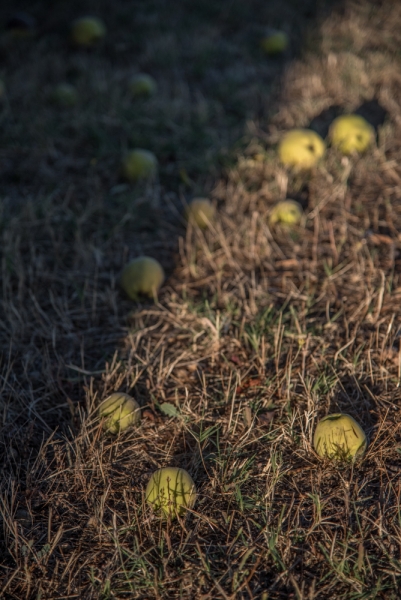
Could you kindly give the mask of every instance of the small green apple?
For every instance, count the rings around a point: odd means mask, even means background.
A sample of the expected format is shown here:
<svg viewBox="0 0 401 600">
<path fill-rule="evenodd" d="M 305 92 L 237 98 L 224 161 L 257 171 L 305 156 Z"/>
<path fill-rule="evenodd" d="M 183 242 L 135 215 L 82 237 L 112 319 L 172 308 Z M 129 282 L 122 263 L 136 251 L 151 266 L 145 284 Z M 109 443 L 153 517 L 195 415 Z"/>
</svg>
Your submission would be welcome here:
<svg viewBox="0 0 401 600">
<path fill-rule="evenodd" d="M 262 49 L 266 54 L 270 56 L 274 56 L 282 53 L 286 51 L 289 45 L 289 40 L 288 36 L 285 32 L 281 31 L 273 31 L 267 35 L 261 40 L 260 45 Z"/>
<path fill-rule="evenodd" d="M 120 283 L 122 288 L 131 299 L 137 300 L 139 295 L 143 295 L 155 298 L 165 278 L 165 275 L 162 267 L 158 261 L 150 257 L 143 256 L 134 259 L 124 267 L 120 279 Z"/>
<path fill-rule="evenodd" d="M 362 455 L 365 451 L 367 446 L 367 439 L 365 434 L 361 427 L 350 415 L 346 414 L 337 413 L 326 416 L 317 424 L 313 441 L 314 449 L 319 456 L 340 460 L 350 460 Z"/>
<path fill-rule="evenodd" d="M 151 151 L 140 149 L 135 149 L 126 154 L 123 160 L 122 167 L 122 175 L 128 180 L 134 182 L 145 179 L 153 179 L 157 175 L 158 167 L 158 162 L 156 157 Z"/>
<path fill-rule="evenodd" d="M 154 78 L 147 74 L 137 74 L 132 76 L 129 82 L 129 90 L 131 94 L 135 99 L 139 97 L 146 98 L 155 95 L 157 91 L 157 84 Z"/>
<path fill-rule="evenodd" d="M 355 153 L 362 153 L 366 151 L 374 140 L 374 128 L 364 118 L 359 115 L 353 114 L 343 115 L 336 118 L 331 125 L 329 135 L 332 145 L 339 149 L 343 154 L 348 155 Z"/>
<path fill-rule="evenodd" d="M 153 473 L 146 487 L 146 500 L 151 506 L 165 518 L 173 518 L 184 513 L 187 508 L 191 509 L 194 505 L 196 500 L 196 490 L 194 482 L 188 472 L 183 469 L 176 467 L 167 467 L 160 469 Z"/>
<path fill-rule="evenodd" d="M 140 407 L 136 400 L 129 395 L 124 393 L 117 392 L 112 394 L 99 405 L 99 418 L 104 419 L 103 428 L 107 431 L 113 434 L 126 430 L 130 426 L 139 424 L 141 419 Z"/>
<path fill-rule="evenodd" d="M 53 90 L 51 96 L 52 101 L 62 107 L 71 107 L 76 105 L 78 100 L 78 94 L 76 89 L 73 85 L 66 83 L 59 83 Z"/>
<path fill-rule="evenodd" d="M 286 200 L 278 203 L 274 206 L 270 214 L 270 218 L 269 220 L 272 225 L 279 223 L 286 225 L 295 225 L 299 223 L 302 217 L 303 212 L 301 205 L 297 202 L 293 200 Z"/>
<path fill-rule="evenodd" d="M 96 17 L 87 16 L 78 19 L 73 22 L 71 30 L 71 38 L 74 44 L 78 46 L 91 47 L 106 36 L 106 28 L 102 20 Z"/>
<path fill-rule="evenodd" d="M 325 144 L 322 138 L 315 132 L 311 130 L 301 128 L 288 131 L 283 137 L 279 145 L 278 150 L 280 161 L 286 166 L 291 167 L 297 170 L 310 169 L 321 159 L 325 152 Z"/>
<path fill-rule="evenodd" d="M 214 219 L 216 213 L 215 208 L 208 198 L 194 198 L 188 205 L 185 210 L 185 214 L 187 221 L 198 226 L 201 229 L 205 229 Z"/>
</svg>

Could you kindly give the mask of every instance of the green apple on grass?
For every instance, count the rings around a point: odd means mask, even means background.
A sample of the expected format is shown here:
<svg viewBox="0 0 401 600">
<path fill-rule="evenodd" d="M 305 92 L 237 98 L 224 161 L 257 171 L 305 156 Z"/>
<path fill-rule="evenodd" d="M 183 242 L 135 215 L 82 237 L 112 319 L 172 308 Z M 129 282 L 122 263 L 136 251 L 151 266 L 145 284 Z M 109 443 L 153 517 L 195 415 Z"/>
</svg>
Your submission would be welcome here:
<svg viewBox="0 0 401 600">
<path fill-rule="evenodd" d="M 150 151 L 142 149 L 134 149 L 126 154 L 122 163 L 122 174 L 128 181 L 135 182 L 142 180 L 151 179 L 156 177 L 158 169 L 158 162 L 156 156 Z"/>
<path fill-rule="evenodd" d="M 374 129 L 361 115 L 352 114 L 342 115 L 336 118 L 331 125 L 329 132 L 329 137 L 332 145 L 345 155 L 350 155 L 354 153 L 362 153 L 366 151 L 372 143 L 374 139 Z"/>
<path fill-rule="evenodd" d="M 284 53 L 287 49 L 289 45 L 289 40 L 288 36 L 285 32 L 277 30 L 273 30 L 263 38 L 260 43 L 261 48 L 267 55 L 272 56 L 278 55 Z"/>
<path fill-rule="evenodd" d="M 141 256 L 133 260 L 125 266 L 121 274 L 120 283 L 122 288 L 131 299 L 137 300 L 140 295 L 156 298 L 159 290 L 164 281 L 165 277 L 164 270 L 158 261 L 148 256 Z"/>
<path fill-rule="evenodd" d="M 140 74 L 133 75 L 129 81 L 129 90 L 131 94 L 135 99 L 140 97 L 145 98 L 155 95 L 157 91 L 157 84 L 154 78 L 150 75 L 142 73 L 138 73 Z"/>
<path fill-rule="evenodd" d="M 289 225 L 289 226 L 298 224 L 300 222 L 303 213 L 301 205 L 297 202 L 293 200 L 286 200 L 280 202 L 275 205 L 271 211 L 269 220 L 272 225 L 279 223 L 285 225 Z"/>
<path fill-rule="evenodd" d="M 178 515 L 183 515 L 188 507 L 190 509 L 194 506 L 196 499 L 196 491 L 194 482 L 188 472 L 183 469 L 176 467 L 166 467 L 160 469 L 153 473 L 147 485 L 145 494 L 147 502 L 152 506 L 155 511 L 165 518 L 174 518 Z"/>
<path fill-rule="evenodd" d="M 91 47 L 103 39 L 106 34 L 106 28 L 102 20 L 96 17 L 90 16 L 85 16 L 74 21 L 71 28 L 71 38 L 73 43 L 78 46 L 87 47 Z"/>
<path fill-rule="evenodd" d="M 198 226 L 200 229 L 204 229 L 214 220 L 215 214 L 215 208 L 208 198 L 194 198 L 188 205 L 185 210 L 185 214 L 187 221 Z"/>
<path fill-rule="evenodd" d="M 285 166 L 293 168 L 296 170 L 305 170 L 313 168 L 323 156 L 325 152 L 325 144 L 322 138 L 315 132 L 311 130 L 299 128 L 288 131 L 280 141 L 278 149 L 279 159 Z"/>
<path fill-rule="evenodd" d="M 319 421 L 316 427 L 313 440 L 314 449 L 319 456 L 340 460 L 351 460 L 363 455 L 367 446 L 367 437 L 363 430 L 353 417 L 347 414 L 336 413 L 328 415 Z"/>
<path fill-rule="evenodd" d="M 99 405 L 99 416 L 103 421 L 103 428 L 107 431 L 113 434 L 126 430 L 128 427 L 140 424 L 141 418 L 140 408 L 136 400 L 129 395 L 124 393 L 117 392 L 112 394 Z"/>
</svg>

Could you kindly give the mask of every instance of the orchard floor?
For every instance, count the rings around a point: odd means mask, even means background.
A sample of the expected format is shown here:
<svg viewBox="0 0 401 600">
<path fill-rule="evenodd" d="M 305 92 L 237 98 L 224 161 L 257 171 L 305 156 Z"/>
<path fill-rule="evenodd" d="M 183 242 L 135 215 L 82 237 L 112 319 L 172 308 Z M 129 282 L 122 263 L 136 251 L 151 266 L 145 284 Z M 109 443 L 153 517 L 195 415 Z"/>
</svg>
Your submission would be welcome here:
<svg viewBox="0 0 401 600">
<path fill-rule="evenodd" d="M 0 589 L 3 598 L 19 599 L 289 599 L 398 599 L 401 579 L 401 412 L 401 4 L 391 1 L 307 2 L 300 15 L 298 2 L 135 1 L 62 3 L 50 10 L 42 1 L 28 5 L 39 22 L 35 36 L 16 40 L 4 31 L 0 39 L 1 75 L 7 90 L 0 106 L 1 303 L 0 307 L 1 399 Z M 364 156 L 341 157 L 332 147 L 314 171 L 298 176 L 280 166 L 275 148 L 284 130 L 311 126 L 324 135 L 334 115 L 357 110 L 376 126 L 377 142 Z M 313 431 L 319 418 L 334 412 L 348 412 L 362 425 L 370 440 L 366 455 L 354 464 L 335 464 L 317 457 L 312 448 Z M 194 509 L 177 521 L 161 521 L 145 503 L 144 490 L 151 472 L 167 464 L 186 468 L 196 483 L 198 497 Z M 117 275 L 129 258 L 146 253 L 161 261 L 168 276 L 156 302 L 135 303 L 122 296 Z M 111 438 L 103 434 L 96 411 L 100 401 L 115 390 L 133 394 L 142 407 L 142 425 Z M 120 177 L 121 156 L 132 146 L 153 150 L 161 166 L 157 182 L 130 186 Z M 101 46 L 87 52 L 70 47 L 67 30 L 72 19 L 93 11 L 107 22 L 108 34 Z M 186 202 L 193 196 L 209 196 L 218 208 L 218 217 L 205 232 L 187 225 L 181 216 Z M 287 197 L 300 201 L 305 212 L 301 223 L 290 230 L 269 224 L 269 213 L 276 202 Z M 258 44 L 267 24 L 287 30 L 292 44 L 285 56 L 274 60 L 263 55 Z M 158 82 L 159 92 L 148 101 L 133 101 L 128 92 L 128 78 L 136 71 L 150 72 Z M 54 85 L 66 81 L 76 86 L 79 98 L 75 107 L 61 108 L 50 101 Z"/>
</svg>

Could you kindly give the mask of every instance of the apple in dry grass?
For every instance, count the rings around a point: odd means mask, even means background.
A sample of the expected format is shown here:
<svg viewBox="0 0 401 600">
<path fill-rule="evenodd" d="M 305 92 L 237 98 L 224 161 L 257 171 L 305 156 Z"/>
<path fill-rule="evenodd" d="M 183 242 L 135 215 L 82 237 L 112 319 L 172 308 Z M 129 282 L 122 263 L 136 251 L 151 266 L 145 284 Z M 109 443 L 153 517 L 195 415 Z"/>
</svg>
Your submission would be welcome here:
<svg viewBox="0 0 401 600">
<path fill-rule="evenodd" d="M 198 226 L 200 229 L 204 229 L 214 220 L 215 214 L 215 208 L 208 198 L 194 198 L 188 205 L 185 210 L 185 214 L 187 221 Z"/>
<path fill-rule="evenodd" d="M 343 154 L 348 155 L 355 153 L 362 153 L 366 151 L 372 143 L 374 138 L 374 128 L 362 116 L 354 114 L 342 115 L 336 118 L 331 125 L 329 132 L 329 137 L 333 146 L 339 149 Z"/>
<path fill-rule="evenodd" d="M 128 180 L 134 182 L 142 180 L 155 178 L 158 168 L 158 162 L 156 157 L 151 151 L 140 149 L 135 149 L 126 154 L 123 160 L 122 167 L 122 175 Z"/>
<path fill-rule="evenodd" d="M 144 295 L 153 298 L 155 298 L 165 278 L 164 270 L 158 261 L 150 257 L 143 256 L 134 259 L 124 267 L 120 279 L 121 286 L 127 295 L 133 300 L 137 300 L 139 295 Z"/>
<path fill-rule="evenodd" d="M 180 515 L 184 514 L 187 508 L 191 509 L 194 505 L 196 500 L 196 490 L 194 482 L 188 472 L 183 469 L 176 467 L 166 467 L 160 469 L 153 473 L 146 487 L 146 499 L 156 511 L 166 518 L 174 518 L 177 514 Z"/>
<path fill-rule="evenodd" d="M 73 85 L 66 83 L 61 83 L 56 86 L 52 92 L 51 97 L 52 101 L 56 104 L 62 107 L 71 107 L 76 105 L 78 100 L 78 94 L 76 89 Z"/>
<path fill-rule="evenodd" d="M 281 31 L 272 31 L 261 40 L 260 44 L 261 48 L 267 55 L 272 56 L 276 55 L 281 54 L 287 50 L 289 44 L 289 40 L 288 36 L 285 32 Z"/>
<path fill-rule="evenodd" d="M 336 413 L 326 416 L 317 424 L 313 440 L 314 449 L 319 456 L 340 460 L 350 460 L 362 455 L 365 451 L 367 446 L 367 438 L 363 430 L 353 417 L 347 414 Z"/>
<path fill-rule="evenodd" d="M 78 19 L 73 22 L 71 30 L 71 38 L 74 44 L 78 46 L 90 47 L 94 45 L 98 42 L 103 39 L 106 34 L 106 28 L 102 20 L 96 17 L 91 16 L 87 16 Z"/>
<path fill-rule="evenodd" d="M 270 214 L 269 222 L 273 225 L 279 223 L 286 225 L 295 225 L 299 223 L 302 217 L 303 213 L 301 205 L 297 202 L 293 200 L 286 200 L 280 202 L 274 206 Z"/>
<path fill-rule="evenodd" d="M 140 97 L 145 98 L 155 95 L 157 91 L 157 84 L 154 78 L 147 74 L 137 74 L 132 76 L 129 82 L 129 90 L 131 94 L 134 98 Z"/>
<path fill-rule="evenodd" d="M 117 392 L 112 394 L 99 405 L 99 418 L 104 419 L 103 428 L 110 433 L 115 434 L 126 429 L 131 426 L 138 425 L 141 419 L 140 407 L 136 400 L 129 395 L 124 393 Z"/>
<path fill-rule="evenodd" d="M 279 144 L 278 151 L 280 160 L 284 165 L 298 170 L 309 169 L 316 165 L 323 156 L 325 152 L 325 144 L 322 138 L 315 132 L 311 130 L 302 128 L 288 131 L 283 137 Z"/>
</svg>

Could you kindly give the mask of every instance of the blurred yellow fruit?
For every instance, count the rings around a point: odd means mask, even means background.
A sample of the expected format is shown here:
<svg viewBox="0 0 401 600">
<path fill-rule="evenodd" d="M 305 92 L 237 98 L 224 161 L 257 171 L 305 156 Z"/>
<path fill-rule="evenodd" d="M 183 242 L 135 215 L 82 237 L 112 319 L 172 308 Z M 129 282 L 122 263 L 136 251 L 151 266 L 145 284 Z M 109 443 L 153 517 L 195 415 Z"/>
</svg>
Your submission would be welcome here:
<svg viewBox="0 0 401 600">
<path fill-rule="evenodd" d="M 280 160 L 285 166 L 292 167 L 296 169 L 310 169 L 321 159 L 325 152 L 325 144 L 323 140 L 318 134 L 311 130 L 305 129 L 293 129 L 284 135 L 279 145 L 278 150 Z"/>
<path fill-rule="evenodd" d="M 294 225 L 299 223 L 302 217 L 303 212 L 301 205 L 297 202 L 293 200 L 287 200 L 279 202 L 276 206 L 274 206 L 270 214 L 270 223 L 273 225 L 277 223 L 281 223 L 287 225 Z"/>
<path fill-rule="evenodd" d="M 215 216 L 215 208 L 208 198 L 194 198 L 188 205 L 185 211 L 185 215 L 188 222 L 195 224 L 201 229 L 205 229 L 213 220 Z"/>
<path fill-rule="evenodd" d="M 156 94 L 157 90 L 157 84 L 154 78 L 147 74 L 138 74 L 133 76 L 132 76 L 129 82 L 129 89 L 133 97 L 149 97 Z"/>
<path fill-rule="evenodd" d="M 151 179 L 156 176 L 158 168 L 158 162 L 156 157 L 152 152 L 141 149 L 136 149 L 131 151 L 124 157 L 122 165 L 122 173 L 127 180 L 134 182 L 143 179 Z"/>
<path fill-rule="evenodd" d="M 121 286 L 125 292 L 131 299 L 136 300 L 140 294 L 155 298 L 165 278 L 165 275 L 162 267 L 158 261 L 150 257 L 143 256 L 134 259 L 124 267 L 121 275 L 120 282 Z"/>
<path fill-rule="evenodd" d="M 367 439 L 365 433 L 356 421 L 350 415 L 338 413 L 325 416 L 318 424 L 315 431 L 313 442 L 314 448 L 319 456 L 343 460 L 349 460 L 363 454 L 367 446 Z"/>
<path fill-rule="evenodd" d="M 158 470 L 152 474 L 146 488 L 146 499 L 156 511 L 162 514 L 162 516 L 174 518 L 177 514 L 181 515 L 185 512 L 186 508 L 192 508 L 196 500 L 196 492 L 195 485 L 190 475 L 183 469 L 176 467 L 167 467 Z"/>
<path fill-rule="evenodd" d="M 355 152 L 362 153 L 366 151 L 371 144 L 374 138 L 374 128 L 361 116 L 353 114 L 338 116 L 331 125 L 329 135 L 332 145 L 339 149 L 344 155 L 349 155 Z"/>
<path fill-rule="evenodd" d="M 287 49 L 289 44 L 289 40 L 288 36 L 285 32 L 281 31 L 272 32 L 261 40 L 260 45 L 263 51 L 267 54 L 271 56 L 283 53 Z"/>
<path fill-rule="evenodd" d="M 141 419 L 140 407 L 136 400 L 127 394 L 118 392 L 112 394 L 99 405 L 99 417 L 104 420 L 103 427 L 105 430 L 113 434 L 126 430 L 130 426 L 139 424 Z"/>
<path fill-rule="evenodd" d="M 77 19 L 72 23 L 71 36 L 73 43 L 79 46 L 83 46 L 88 47 L 93 45 L 100 41 L 106 35 L 106 28 L 103 22 L 99 18 L 88 16 Z"/>
<path fill-rule="evenodd" d="M 78 98 L 77 90 L 74 86 L 67 83 L 61 83 L 55 87 L 51 95 L 53 102 L 63 107 L 70 107 L 76 105 Z"/>
</svg>

